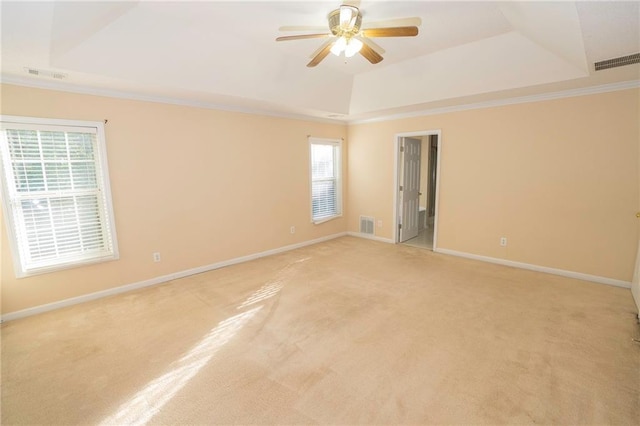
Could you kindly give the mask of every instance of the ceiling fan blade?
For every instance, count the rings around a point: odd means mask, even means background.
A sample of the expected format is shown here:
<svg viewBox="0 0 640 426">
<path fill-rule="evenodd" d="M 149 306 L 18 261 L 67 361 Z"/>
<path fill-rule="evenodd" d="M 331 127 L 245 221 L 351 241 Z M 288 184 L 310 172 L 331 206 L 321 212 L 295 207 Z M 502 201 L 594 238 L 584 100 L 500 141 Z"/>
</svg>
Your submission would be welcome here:
<svg viewBox="0 0 640 426">
<path fill-rule="evenodd" d="M 276 38 L 276 41 L 301 40 L 300 39 L 321 38 L 332 36 L 332 34 L 328 33 L 324 34 L 315 34 L 299 35 L 287 36 L 283 36 Z"/>
<path fill-rule="evenodd" d="M 386 20 L 382 21 L 372 22 L 368 22 L 364 25 L 365 29 L 380 28 L 398 27 L 413 26 L 421 26 L 422 22 L 421 17 L 411 17 L 407 18 L 403 18 Z"/>
<path fill-rule="evenodd" d="M 330 52 L 331 47 L 332 47 L 335 42 L 331 41 L 333 42 L 326 44 L 322 50 L 307 64 L 307 67 L 314 67 L 320 63 Z"/>
<path fill-rule="evenodd" d="M 367 44 L 375 51 L 379 54 L 382 55 L 387 51 L 371 39 L 368 39 L 364 37 L 360 36 L 355 36 L 355 38 L 366 44 Z"/>
<path fill-rule="evenodd" d="M 384 58 L 374 50 L 367 44 L 368 40 L 366 40 L 363 44 L 363 45 L 359 53 L 368 60 L 371 64 L 376 64 L 382 61 Z"/>
<path fill-rule="evenodd" d="M 315 51 L 309 56 L 309 58 L 313 58 L 317 55 L 328 45 L 330 45 L 329 50 L 332 46 L 334 42 L 335 44 L 336 39 L 335 37 L 326 41 Z"/>
<path fill-rule="evenodd" d="M 302 31 L 324 31 L 328 30 L 326 25 L 324 26 L 281 26 L 278 30 L 281 32 Z"/>
<path fill-rule="evenodd" d="M 397 37 L 416 36 L 418 33 L 418 28 L 414 26 L 407 27 L 402 27 L 380 28 L 368 29 L 362 30 L 362 35 L 366 37 Z"/>
</svg>

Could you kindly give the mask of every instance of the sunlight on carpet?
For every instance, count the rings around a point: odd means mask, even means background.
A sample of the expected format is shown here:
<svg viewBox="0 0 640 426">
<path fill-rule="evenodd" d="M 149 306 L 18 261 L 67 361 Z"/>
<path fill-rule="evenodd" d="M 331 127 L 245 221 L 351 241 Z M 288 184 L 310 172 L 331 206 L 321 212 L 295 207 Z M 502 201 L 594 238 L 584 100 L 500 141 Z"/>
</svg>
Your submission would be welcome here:
<svg viewBox="0 0 640 426">
<path fill-rule="evenodd" d="M 218 323 L 203 339 L 176 362 L 173 369 L 150 382 L 126 402 L 119 407 L 116 413 L 102 421 L 101 425 L 144 425 L 148 422 L 209 362 L 222 347 L 226 344 L 265 306 L 261 305 L 242 313 L 238 314 Z M 285 282 L 294 272 L 294 267 L 309 259 L 303 258 L 289 264 L 280 270 L 273 280 L 265 284 L 246 298 L 236 309 L 243 309 L 273 297 L 281 291 Z"/>
<path fill-rule="evenodd" d="M 102 425 L 124 424 L 131 425 L 144 425 L 159 412 L 166 403 L 178 392 L 210 361 L 220 348 L 230 341 L 233 337 L 263 306 L 259 306 L 248 311 L 239 314 L 221 322 L 214 328 L 195 346 L 184 356 L 176 362 L 176 366 L 170 371 L 152 381 L 118 409 L 116 413 L 103 421 Z"/>
</svg>

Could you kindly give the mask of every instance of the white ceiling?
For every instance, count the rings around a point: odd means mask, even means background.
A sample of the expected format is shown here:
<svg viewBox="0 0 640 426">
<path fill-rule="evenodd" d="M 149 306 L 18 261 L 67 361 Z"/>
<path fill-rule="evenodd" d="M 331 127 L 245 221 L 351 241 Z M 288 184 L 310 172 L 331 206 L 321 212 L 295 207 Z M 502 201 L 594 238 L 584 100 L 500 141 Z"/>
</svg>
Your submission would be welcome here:
<svg viewBox="0 0 640 426">
<path fill-rule="evenodd" d="M 640 64 L 595 72 L 593 62 L 640 52 L 640 2 L 603 1 L 587 2 L 387 1 L 361 0 L 364 28 L 370 23 L 405 17 L 420 17 L 422 21 L 418 37 L 374 39 L 386 51 L 382 62 L 374 66 L 359 55 L 349 59 L 330 55 L 315 68 L 305 67 L 314 51 L 323 43 L 323 39 L 275 42 L 283 25 L 326 26 L 326 14 L 341 5 L 341 1 L 236 1 L 22 2 L 2 2 L 0 7 L 2 30 L 2 80 L 8 82 L 168 100 L 199 105 L 338 119 L 348 121 L 442 107 L 640 80 Z M 63 82 L 48 76 L 29 76 L 26 67 L 67 74 Z"/>
</svg>

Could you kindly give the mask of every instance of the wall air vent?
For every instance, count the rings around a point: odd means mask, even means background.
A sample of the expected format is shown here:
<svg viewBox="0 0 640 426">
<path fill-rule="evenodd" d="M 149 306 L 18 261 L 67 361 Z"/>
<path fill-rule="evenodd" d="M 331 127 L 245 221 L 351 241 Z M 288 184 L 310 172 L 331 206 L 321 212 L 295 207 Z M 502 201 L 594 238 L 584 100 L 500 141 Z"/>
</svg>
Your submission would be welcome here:
<svg viewBox="0 0 640 426">
<path fill-rule="evenodd" d="M 374 224 L 375 220 L 373 217 L 361 216 L 360 217 L 360 233 L 370 235 L 374 235 Z"/>
<path fill-rule="evenodd" d="M 633 64 L 640 63 L 640 52 L 635 54 L 629 55 L 611 59 L 597 62 L 594 63 L 596 71 L 628 65 Z"/>
<path fill-rule="evenodd" d="M 66 74 L 58 72 L 45 70 L 35 69 L 37 68 L 30 68 L 28 67 L 23 69 L 29 74 L 34 76 L 43 77 L 47 77 L 61 80 L 66 78 L 67 76 Z"/>
</svg>

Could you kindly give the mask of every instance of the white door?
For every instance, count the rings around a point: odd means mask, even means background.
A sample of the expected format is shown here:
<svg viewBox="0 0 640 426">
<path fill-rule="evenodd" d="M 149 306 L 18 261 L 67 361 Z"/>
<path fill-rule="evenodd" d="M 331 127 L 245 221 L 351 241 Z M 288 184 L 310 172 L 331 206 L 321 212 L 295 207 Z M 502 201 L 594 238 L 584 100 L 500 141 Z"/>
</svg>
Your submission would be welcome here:
<svg viewBox="0 0 640 426">
<path fill-rule="evenodd" d="M 402 176 L 401 188 L 402 206 L 400 230 L 400 243 L 418 236 L 419 212 L 420 167 L 421 147 L 421 140 L 419 139 L 404 137 L 401 149 L 403 161 L 402 166 L 403 171 Z"/>
<path fill-rule="evenodd" d="M 631 285 L 632 294 L 639 312 L 640 312 L 640 241 L 639 239 L 638 249 L 635 267 L 634 273 Z"/>
</svg>

